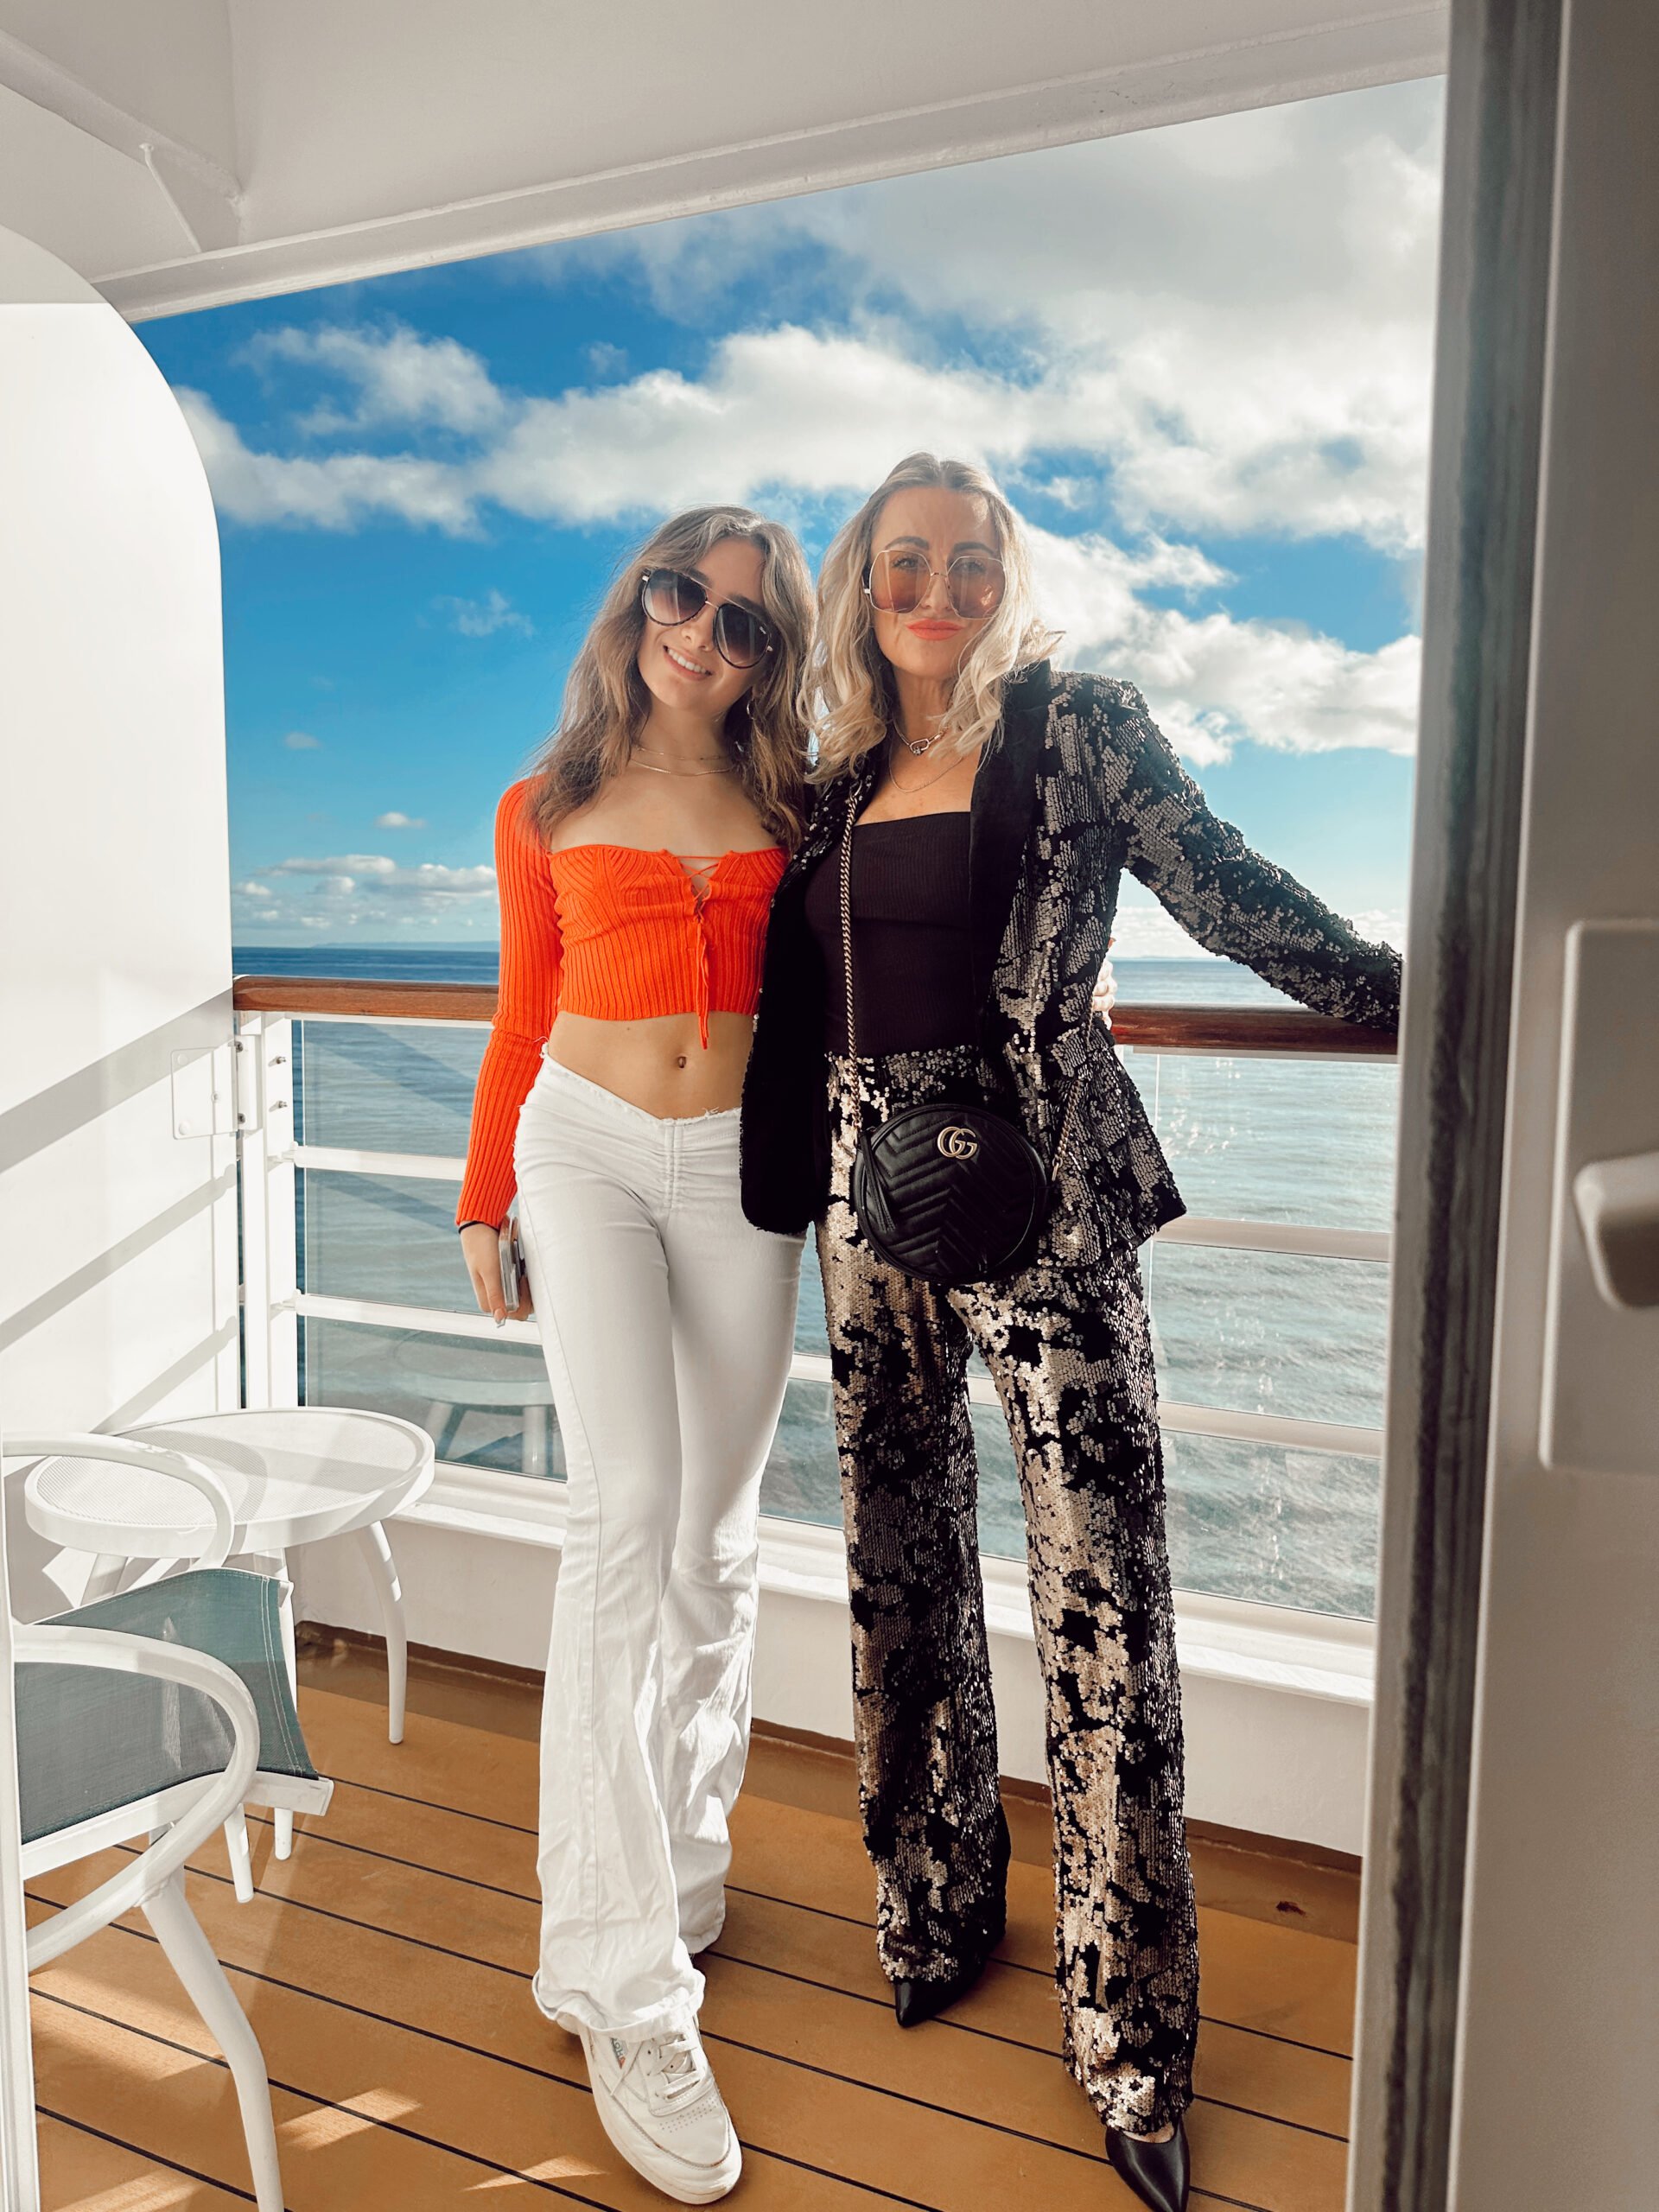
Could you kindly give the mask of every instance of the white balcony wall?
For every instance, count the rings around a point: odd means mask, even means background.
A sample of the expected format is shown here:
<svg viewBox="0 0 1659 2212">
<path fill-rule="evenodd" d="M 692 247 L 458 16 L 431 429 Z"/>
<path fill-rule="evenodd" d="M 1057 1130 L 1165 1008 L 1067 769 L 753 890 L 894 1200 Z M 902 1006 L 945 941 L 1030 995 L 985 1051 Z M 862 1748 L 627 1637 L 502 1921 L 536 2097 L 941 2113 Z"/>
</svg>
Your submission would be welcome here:
<svg viewBox="0 0 1659 2212">
<path fill-rule="evenodd" d="M 1370 1627 L 1177 1594 L 1190 1817 L 1356 1854 L 1362 1849 L 1371 1679 Z M 563 1524 L 562 1487 L 507 1476 L 462 1484 L 452 1470 L 393 1531 L 411 1642 L 531 1669 L 544 1665 Z M 844 1560 L 839 1532 L 768 1521 L 762 1522 L 762 1582 L 753 1682 L 755 1715 L 765 1722 L 845 1740 L 853 1728 Z M 1021 1568 L 1012 1562 L 987 1560 L 985 1569 L 1001 1772 L 1023 1780 L 1046 1781 L 1042 1690 Z M 346 1545 L 321 1545 L 294 1556 L 299 1618 L 378 1634 L 378 1613 L 357 1560 Z"/>
<path fill-rule="evenodd" d="M 0 231 L 0 1419 L 9 1428 L 103 1426 L 236 1402 L 238 1375 L 227 830 L 217 531 L 200 461 L 166 384 L 120 317 L 73 272 L 27 239 Z M 39 1550 L 13 1522 L 19 1609 Z"/>
</svg>

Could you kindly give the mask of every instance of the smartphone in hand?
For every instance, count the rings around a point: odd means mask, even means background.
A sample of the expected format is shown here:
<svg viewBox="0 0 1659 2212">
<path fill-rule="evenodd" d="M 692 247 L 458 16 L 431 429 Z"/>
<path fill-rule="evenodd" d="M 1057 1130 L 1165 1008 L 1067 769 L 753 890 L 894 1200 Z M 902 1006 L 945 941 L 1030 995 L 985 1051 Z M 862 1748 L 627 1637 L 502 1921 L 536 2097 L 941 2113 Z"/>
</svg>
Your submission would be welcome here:
<svg viewBox="0 0 1659 2212">
<path fill-rule="evenodd" d="M 509 1318 L 516 1315 L 523 1298 L 524 1267 L 516 1221 L 510 1219 L 502 1226 L 499 1240 L 499 1250 L 501 1288 L 505 1308 Z"/>
</svg>

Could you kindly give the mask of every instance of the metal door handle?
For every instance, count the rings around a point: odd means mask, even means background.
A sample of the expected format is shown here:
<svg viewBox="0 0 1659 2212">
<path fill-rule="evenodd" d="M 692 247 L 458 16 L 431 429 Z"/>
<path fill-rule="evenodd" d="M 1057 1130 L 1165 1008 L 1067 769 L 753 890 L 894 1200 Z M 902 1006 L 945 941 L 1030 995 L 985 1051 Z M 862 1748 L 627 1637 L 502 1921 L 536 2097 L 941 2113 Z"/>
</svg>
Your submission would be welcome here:
<svg viewBox="0 0 1659 2212">
<path fill-rule="evenodd" d="M 1659 1150 L 1585 1165 L 1573 1178 L 1573 1192 L 1597 1288 L 1607 1304 L 1630 1311 L 1659 1306 Z"/>
</svg>

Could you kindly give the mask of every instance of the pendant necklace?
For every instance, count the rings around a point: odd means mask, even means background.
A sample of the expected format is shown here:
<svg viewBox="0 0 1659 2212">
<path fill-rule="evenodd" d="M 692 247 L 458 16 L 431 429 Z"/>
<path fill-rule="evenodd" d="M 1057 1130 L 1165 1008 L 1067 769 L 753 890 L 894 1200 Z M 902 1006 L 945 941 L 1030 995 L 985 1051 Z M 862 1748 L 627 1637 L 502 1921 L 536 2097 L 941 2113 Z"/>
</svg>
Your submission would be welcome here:
<svg viewBox="0 0 1659 2212">
<path fill-rule="evenodd" d="M 894 789 L 906 795 L 923 791 L 941 780 L 960 764 L 961 755 L 950 760 L 944 768 L 917 785 L 910 785 L 900 783 L 893 772 L 893 764 L 890 760 L 887 766 L 889 780 Z M 929 741 L 930 744 L 938 741 Z"/>
<path fill-rule="evenodd" d="M 914 742 L 896 728 L 892 731 L 893 737 L 913 756 L 918 758 L 925 756 L 939 741 L 944 734 L 943 728 L 937 729 L 931 736 Z M 942 715 L 935 718 L 943 722 L 944 719 Z"/>
</svg>

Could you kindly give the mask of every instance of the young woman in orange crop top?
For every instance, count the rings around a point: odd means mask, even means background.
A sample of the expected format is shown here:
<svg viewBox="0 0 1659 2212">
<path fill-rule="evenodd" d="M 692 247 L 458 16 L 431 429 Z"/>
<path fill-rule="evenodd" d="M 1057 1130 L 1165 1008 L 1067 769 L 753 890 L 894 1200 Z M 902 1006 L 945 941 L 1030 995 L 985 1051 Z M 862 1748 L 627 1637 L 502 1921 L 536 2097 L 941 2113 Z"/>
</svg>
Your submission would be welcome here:
<svg viewBox="0 0 1659 2212">
<path fill-rule="evenodd" d="M 543 1900 L 536 2001 L 583 2042 L 600 2118 L 637 2171 L 679 2202 L 709 2202 L 735 2183 L 741 2154 L 696 2031 L 703 1980 L 692 1959 L 720 1933 L 729 1852 L 727 1821 L 747 1757 L 757 1584 L 759 1491 L 791 1357 L 802 1239 L 755 1230 L 744 1217 L 739 1192 L 738 1118 L 772 893 L 802 830 L 805 747 L 798 698 L 814 615 L 810 577 L 790 533 L 742 510 L 710 507 L 667 523 L 620 574 L 573 667 L 560 725 L 537 772 L 503 797 L 495 836 L 503 941 L 498 1010 L 480 1075 L 458 1223 L 480 1306 L 504 1319 L 496 1242 L 515 1192 L 533 1308 L 540 1325 L 566 1461 L 568 1510 L 547 1673 L 542 1741 L 539 1874 Z"/>
</svg>

